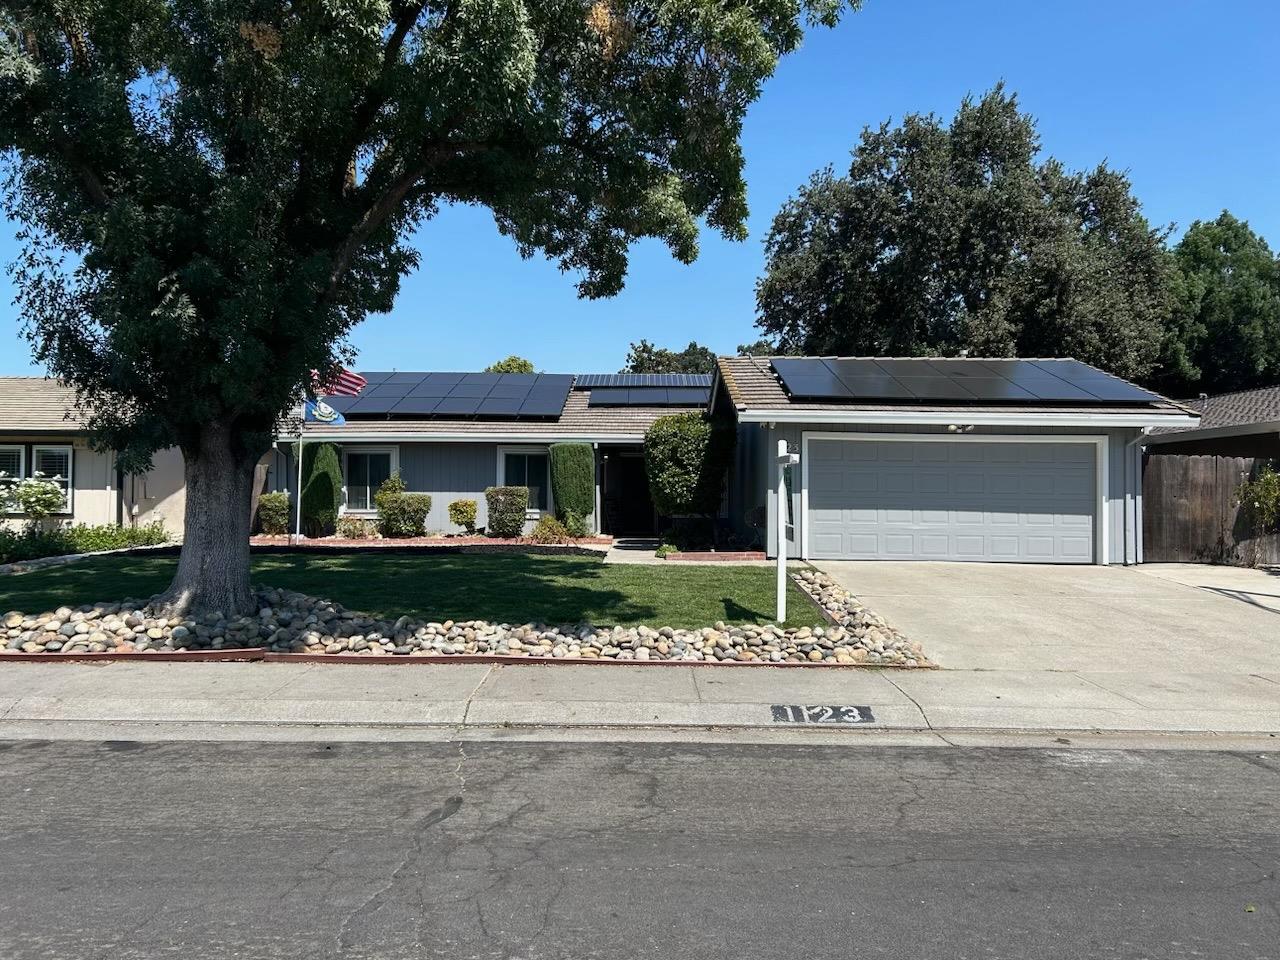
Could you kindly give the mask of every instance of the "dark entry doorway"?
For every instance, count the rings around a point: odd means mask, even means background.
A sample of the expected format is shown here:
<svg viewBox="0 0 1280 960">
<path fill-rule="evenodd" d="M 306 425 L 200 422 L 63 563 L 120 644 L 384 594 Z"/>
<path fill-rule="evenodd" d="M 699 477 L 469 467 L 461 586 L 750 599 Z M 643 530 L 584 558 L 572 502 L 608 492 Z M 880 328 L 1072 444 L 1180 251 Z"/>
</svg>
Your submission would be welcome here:
<svg viewBox="0 0 1280 960">
<path fill-rule="evenodd" d="M 650 496 L 642 451 L 612 448 L 603 451 L 603 470 L 601 495 L 604 514 L 605 532 L 614 536 L 653 536 L 656 531 L 656 515 Z"/>
</svg>

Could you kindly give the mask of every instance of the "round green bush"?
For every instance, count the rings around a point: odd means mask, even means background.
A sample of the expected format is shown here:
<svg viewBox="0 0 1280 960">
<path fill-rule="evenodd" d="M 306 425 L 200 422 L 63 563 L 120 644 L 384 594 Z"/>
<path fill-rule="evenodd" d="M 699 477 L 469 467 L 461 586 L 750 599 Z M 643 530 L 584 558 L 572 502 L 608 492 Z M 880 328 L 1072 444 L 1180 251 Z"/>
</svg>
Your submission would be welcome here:
<svg viewBox="0 0 1280 960">
<path fill-rule="evenodd" d="M 468 535 L 474 534 L 477 520 L 477 501 L 468 499 L 461 499 L 451 502 L 448 506 L 448 512 L 450 520 L 454 525 L 462 527 Z"/>
<path fill-rule="evenodd" d="M 421 536 L 425 534 L 425 522 L 432 506 L 432 498 L 429 494 L 405 492 L 405 483 L 397 472 L 382 483 L 374 498 L 378 513 L 378 526 L 383 536 L 389 538 Z"/>
<path fill-rule="evenodd" d="M 729 424 L 711 420 L 699 413 L 684 413 L 660 418 L 649 428 L 644 441 L 644 452 L 651 497 L 659 512 L 668 516 L 689 515 L 713 515 L 719 510 L 723 495 L 725 477 L 735 446 L 735 433 Z"/>
<path fill-rule="evenodd" d="M 269 492 L 261 496 L 259 502 L 259 521 L 262 532 L 268 535 L 283 535 L 289 533 L 290 521 L 290 496 L 284 492 Z"/>
</svg>

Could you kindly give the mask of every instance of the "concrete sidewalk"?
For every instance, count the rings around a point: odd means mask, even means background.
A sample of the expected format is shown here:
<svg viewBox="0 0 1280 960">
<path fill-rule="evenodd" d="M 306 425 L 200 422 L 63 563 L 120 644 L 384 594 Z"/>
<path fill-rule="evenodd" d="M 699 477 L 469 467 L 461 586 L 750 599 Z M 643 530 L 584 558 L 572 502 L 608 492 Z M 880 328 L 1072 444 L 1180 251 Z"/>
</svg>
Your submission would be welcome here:
<svg viewBox="0 0 1280 960">
<path fill-rule="evenodd" d="M 1280 735 L 1280 672 L 1221 674 L 1177 672 L 927 671 L 820 668 L 532 665 L 372 665 L 247 663 L 116 663 L 102 664 L 17 663 L 0 666 L 0 738 L 72 724 L 168 724 L 448 729 L 574 728 L 796 730 L 799 724 L 776 722 L 771 706 L 779 703 L 869 706 L 875 722 L 862 726 L 809 725 L 804 729 L 954 732 L 976 731 L 1243 734 Z"/>
</svg>

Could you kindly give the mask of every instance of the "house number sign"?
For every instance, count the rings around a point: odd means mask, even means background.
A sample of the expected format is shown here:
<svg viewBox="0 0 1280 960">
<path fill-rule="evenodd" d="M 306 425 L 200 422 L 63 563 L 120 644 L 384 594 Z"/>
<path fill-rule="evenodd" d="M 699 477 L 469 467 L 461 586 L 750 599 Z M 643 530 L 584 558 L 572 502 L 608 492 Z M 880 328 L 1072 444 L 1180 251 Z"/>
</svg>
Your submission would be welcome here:
<svg viewBox="0 0 1280 960">
<path fill-rule="evenodd" d="M 871 709 L 867 706 L 837 705 L 814 705 L 772 704 L 771 709 L 773 723 L 823 724 L 866 724 L 875 722 Z"/>
</svg>

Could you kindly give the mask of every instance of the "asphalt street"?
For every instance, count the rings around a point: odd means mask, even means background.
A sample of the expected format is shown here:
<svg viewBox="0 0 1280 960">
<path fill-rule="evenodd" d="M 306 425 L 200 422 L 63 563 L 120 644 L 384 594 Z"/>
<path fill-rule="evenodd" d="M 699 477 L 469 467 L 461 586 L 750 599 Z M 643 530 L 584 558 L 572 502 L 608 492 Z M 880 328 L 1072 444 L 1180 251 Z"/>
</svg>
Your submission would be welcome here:
<svg viewBox="0 0 1280 960">
<path fill-rule="evenodd" d="M 7 958 L 479 958 L 780 958 L 952 960 L 991 958 L 1275 960 L 1280 947 L 1280 753 L 599 743 L 172 743 L 35 741 L 0 743 L 0 956 Z"/>
</svg>

